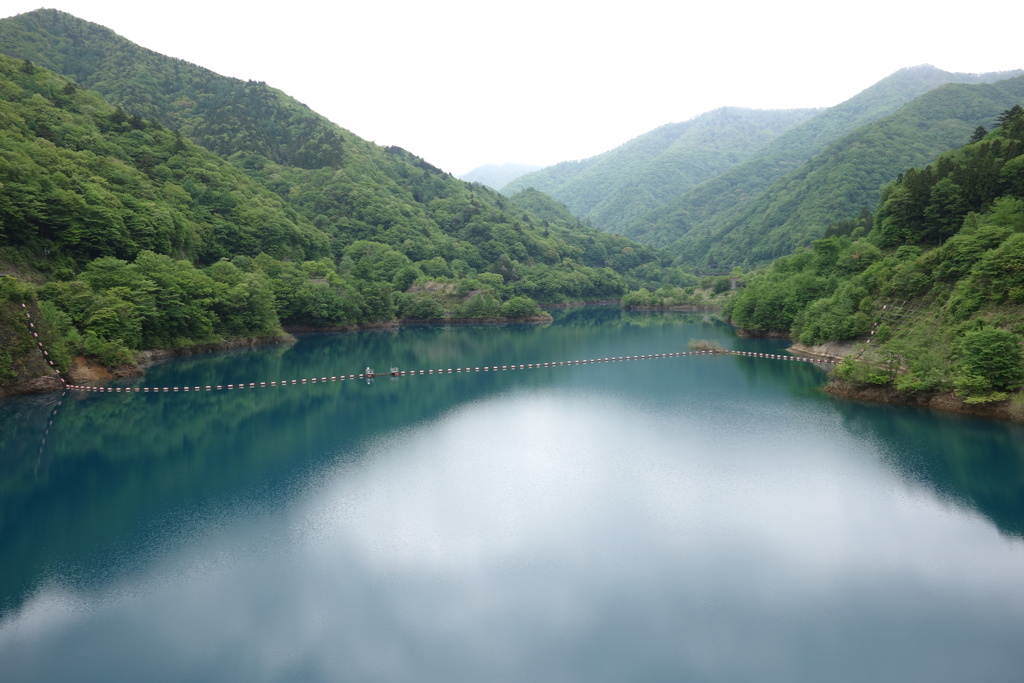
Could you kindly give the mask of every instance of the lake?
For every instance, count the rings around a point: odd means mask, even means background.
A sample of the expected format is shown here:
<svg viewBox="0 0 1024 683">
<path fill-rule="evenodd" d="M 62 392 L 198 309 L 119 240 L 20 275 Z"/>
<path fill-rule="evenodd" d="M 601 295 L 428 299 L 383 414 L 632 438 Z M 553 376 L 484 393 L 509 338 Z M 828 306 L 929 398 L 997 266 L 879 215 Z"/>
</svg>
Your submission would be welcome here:
<svg viewBox="0 0 1024 683">
<path fill-rule="evenodd" d="M 1011 681 L 1024 673 L 1024 429 L 1020 426 L 900 407 L 851 403 L 823 394 L 824 370 L 809 364 L 736 356 L 689 356 L 493 372 L 466 372 L 212 392 L 49 395 L 0 400 L 0 679 L 19 681 Z M 691 338 L 714 341 L 729 349 L 781 353 L 785 341 L 737 338 L 729 326 L 701 314 L 630 314 L 609 307 L 558 311 L 553 325 L 435 327 L 306 336 L 289 345 L 174 359 L 121 386 L 200 386 L 360 373 L 365 366 L 411 370 L 522 364 L 685 351 Z"/>
</svg>

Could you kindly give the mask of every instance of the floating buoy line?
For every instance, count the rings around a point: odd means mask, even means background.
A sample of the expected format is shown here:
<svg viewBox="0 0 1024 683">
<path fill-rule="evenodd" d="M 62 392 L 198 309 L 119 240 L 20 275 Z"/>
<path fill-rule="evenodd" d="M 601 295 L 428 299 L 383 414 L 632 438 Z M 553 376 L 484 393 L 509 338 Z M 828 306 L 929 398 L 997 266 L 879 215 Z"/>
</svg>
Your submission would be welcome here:
<svg viewBox="0 0 1024 683">
<path fill-rule="evenodd" d="M 30 313 L 25 303 L 20 303 L 25 314 L 28 327 L 30 332 L 36 343 L 38 348 L 44 359 L 52 369 L 55 375 L 66 388 L 70 387 L 68 383 L 60 372 L 58 367 L 50 357 L 48 352 L 44 347 L 42 342 L 36 329 Z"/>
<path fill-rule="evenodd" d="M 719 356 L 726 355 L 815 364 L 834 364 L 838 361 L 768 353 L 727 350 L 706 350 L 623 356 L 523 364 L 514 364 L 411 370 L 404 370 L 394 367 L 385 372 L 376 372 L 368 367 L 362 373 L 344 374 L 318 377 L 208 385 L 141 387 L 107 387 L 71 384 L 64 379 L 39 340 L 27 308 L 23 303 L 29 326 L 44 357 L 68 391 L 129 394 L 228 391 L 331 383 L 381 378 L 450 375 L 486 372 L 504 372 L 631 361 L 702 356 Z"/>
</svg>

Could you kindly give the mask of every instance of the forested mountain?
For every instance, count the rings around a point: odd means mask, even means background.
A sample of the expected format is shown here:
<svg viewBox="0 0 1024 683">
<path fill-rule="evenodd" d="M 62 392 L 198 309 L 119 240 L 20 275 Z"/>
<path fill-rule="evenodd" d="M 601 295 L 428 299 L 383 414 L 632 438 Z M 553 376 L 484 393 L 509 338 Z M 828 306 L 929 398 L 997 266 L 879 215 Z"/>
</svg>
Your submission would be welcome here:
<svg viewBox="0 0 1024 683">
<path fill-rule="evenodd" d="M 19 60 L 0 56 L 0 141 L 3 154 L 0 179 L 0 239 L 7 252 L 44 256 L 39 266 L 68 274 L 76 272 L 92 259 L 103 256 L 132 258 L 147 249 L 205 264 L 238 254 L 254 256 L 262 252 L 278 258 L 301 260 L 326 256 L 330 246 L 326 235 L 286 205 L 283 199 L 231 164 L 161 124 L 125 114 L 95 94 L 51 72 Z"/>
<path fill-rule="evenodd" d="M 902 69 L 840 104 L 825 110 L 769 142 L 736 167 L 688 191 L 633 223 L 623 226 L 623 234 L 632 235 L 646 243 L 666 245 L 688 231 L 710 230 L 732 211 L 741 211 L 745 204 L 757 198 L 778 179 L 797 169 L 826 147 L 860 127 L 889 115 L 925 92 L 950 82 L 989 82 L 1018 75 L 1022 72 L 980 75 L 946 72 L 927 65 Z"/>
<path fill-rule="evenodd" d="M 816 110 L 788 110 L 766 111 L 727 107 L 709 112 L 685 122 L 668 124 L 636 138 L 611 151 L 584 160 L 565 162 L 519 177 L 501 190 L 507 195 L 531 186 L 567 204 L 570 210 L 600 229 L 619 233 L 643 215 L 703 182 L 721 174 L 747 158 L 766 143 L 810 117 Z"/>
<path fill-rule="evenodd" d="M 785 188 L 787 174 L 796 173 L 809 161 L 848 135 L 891 114 L 928 91 L 949 83 L 991 83 L 1020 75 L 1022 71 L 981 74 L 950 73 L 926 65 L 901 70 L 846 101 L 822 112 L 768 143 L 743 163 L 677 197 L 623 228 L 622 232 L 643 242 L 656 245 L 670 245 L 678 263 L 694 265 L 703 270 L 726 270 L 737 264 L 761 263 L 792 248 L 798 241 L 776 246 L 770 255 L 760 254 L 753 258 L 749 252 L 730 247 L 724 253 L 708 254 L 716 236 L 731 230 L 757 210 L 766 211 L 764 202 L 752 208 L 776 182 Z M 808 229 L 817 237 L 823 233 L 825 225 L 800 225 L 798 229 L 803 239 Z M 853 218 L 861 207 L 855 206 L 852 214 L 830 217 L 827 223 Z M 930 151 L 933 155 L 959 143 L 962 139 Z M 888 178 L 902 167 L 897 166 L 885 169 Z M 785 210 L 792 211 L 798 204 L 790 203 Z M 769 204 L 771 212 L 781 208 Z M 865 204 L 870 207 L 875 199 L 869 199 Z"/>
<path fill-rule="evenodd" d="M 341 165 L 348 153 L 359 155 L 366 144 L 283 93 L 263 83 L 227 78 L 182 60 L 166 57 L 128 41 L 109 29 L 56 10 L 40 10 L 0 20 L 0 53 L 26 60 L 68 77 L 83 87 L 98 91 L 106 100 L 144 119 L 153 118 L 225 158 L 237 153 L 254 153 L 277 163 L 309 169 Z"/>
<path fill-rule="evenodd" d="M 57 359 L 66 367 L 71 355 L 85 352 L 117 365 L 135 349 L 214 342 L 231 337 L 272 335 L 284 325 L 333 326 L 406 318 L 523 316 L 535 311 L 535 302 L 616 297 L 656 276 L 668 259 L 625 238 L 596 231 L 574 220 L 543 219 L 482 185 L 461 182 L 402 149 L 378 147 L 345 131 L 274 89 L 219 76 L 195 66 L 141 49 L 106 30 L 57 11 L 42 10 L 0 21 L 0 52 L 17 55 L 0 59 L 0 274 L 16 274 L 23 283 L 4 287 L 9 302 L 40 301 Z M 19 375 L 17 358 L 0 370 L 0 384 Z M 75 76 L 54 74 L 44 64 L 67 70 Z"/>
<path fill-rule="evenodd" d="M 1018 380 L 986 374 L 975 346 L 1024 333 L 1018 239 L 1024 228 L 1022 156 L 1024 76 L 948 74 L 927 66 L 904 70 L 833 109 L 821 113 L 718 110 L 692 121 L 665 126 L 601 156 L 542 169 L 529 188 L 507 197 L 478 183 L 461 182 L 405 150 L 366 142 L 266 84 L 239 81 L 145 50 L 100 27 L 52 9 L 0 20 L 0 277 L 0 388 L 46 370 L 18 310 L 23 302 L 38 316 L 37 330 L 62 370 L 80 353 L 117 366 L 142 348 L 177 347 L 280 334 L 282 324 L 320 328 L 409 319 L 527 317 L 548 301 L 618 298 L 633 288 L 649 302 L 680 299 L 697 279 L 683 268 L 755 265 L 813 242 L 747 282 L 731 310 L 736 321 L 753 329 L 788 329 L 805 341 L 857 338 L 874 323 L 885 345 L 876 359 L 896 364 L 887 380 L 918 387 L 952 387 L 974 401 L 1002 394 Z M 878 312 L 901 295 L 927 313 L 920 325 L 879 319 Z M 674 254 L 590 226 L 591 221 L 673 247 Z M 559 203 L 541 190 L 573 191 L 575 207 Z M 939 153 L 971 140 L 972 144 L 927 166 Z"/>
<path fill-rule="evenodd" d="M 467 182 L 475 182 L 499 190 L 520 176 L 539 170 L 539 166 L 527 164 L 513 163 L 506 163 L 502 164 L 488 164 L 476 168 L 458 177 Z"/>
<path fill-rule="evenodd" d="M 953 391 L 968 403 L 1002 402 L 1024 382 L 1024 165 L 1024 110 L 1018 104 L 997 115 L 993 130 L 967 146 L 945 154 L 926 167 L 906 170 L 884 188 L 872 230 L 825 238 L 775 261 L 771 267 L 749 276 L 727 310 L 735 323 L 752 331 L 784 330 L 806 345 L 838 340 L 860 342 L 857 359 L 849 358 L 838 371 L 840 379 L 894 387 L 908 396 L 938 390 Z M 1014 403 L 1016 419 L 1024 417 L 1019 395 Z"/>
<path fill-rule="evenodd" d="M 991 128 L 998 114 L 1024 99 L 1024 75 L 988 84 L 947 84 L 923 94 L 890 115 L 859 128 L 830 145 L 795 170 L 777 180 L 759 196 L 732 207 L 686 233 L 669 247 L 681 265 L 713 270 L 737 265 L 760 266 L 824 235 L 830 224 L 852 219 L 878 205 L 881 187 L 904 168 L 928 163 L 942 152 L 966 144 L 979 127 Z"/>
<path fill-rule="evenodd" d="M 277 194 L 297 214 L 330 238 L 330 253 L 336 256 L 357 240 L 383 241 L 415 262 L 439 258 L 466 261 L 474 272 L 489 268 L 504 254 L 511 261 L 541 257 L 551 266 L 553 254 L 565 255 L 580 264 L 578 249 L 564 243 L 550 231 L 542 237 L 533 218 L 512 212 L 507 199 L 479 185 L 467 185 L 398 147 L 383 148 L 360 139 L 267 85 L 219 76 L 205 69 L 143 49 L 104 28 L 55 10 L 41 10 L 0 21 L 0 52 L 59 70 L 78 85 L 96 90 L 120 110 L 132 126 L 156 122 L 213 151 Z M 621 239 L 610 242 L 598 235 L 597 241 L 621 250 Z M 323 255 L 319 252 L 304 255 L 309 259 Z M 586 266 L 610 265 L 587 261 Z M 648 260 L 652 252 L 640 250 Z"/>
</svg>

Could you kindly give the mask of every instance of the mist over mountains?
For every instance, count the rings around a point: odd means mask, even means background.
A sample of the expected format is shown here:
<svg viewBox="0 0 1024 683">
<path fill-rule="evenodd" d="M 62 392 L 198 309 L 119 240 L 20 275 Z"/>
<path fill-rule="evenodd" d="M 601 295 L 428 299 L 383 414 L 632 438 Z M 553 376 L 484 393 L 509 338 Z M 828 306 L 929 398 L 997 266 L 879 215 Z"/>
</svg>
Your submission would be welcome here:
<svg viewBox="0 0 1024 683">
<path fill-rule="evenodd" d="M 501 164 L 486 164 L 459 176 L 459 179 L 468 182 L 477 182 L 497 190 L 499 190 L 520 176 L 540 170 L 539 166 L 529 164 L 513 163 L 503 163 Z"/>
</svg>

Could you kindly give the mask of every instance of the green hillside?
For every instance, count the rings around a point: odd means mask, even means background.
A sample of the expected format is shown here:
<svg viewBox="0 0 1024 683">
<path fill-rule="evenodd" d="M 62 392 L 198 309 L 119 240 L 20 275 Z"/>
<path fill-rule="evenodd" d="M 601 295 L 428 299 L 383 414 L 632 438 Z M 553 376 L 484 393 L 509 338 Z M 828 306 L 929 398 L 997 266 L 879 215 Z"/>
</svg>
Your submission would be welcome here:
<svg viewBox="0 0 1024 683">
<path fill-rule="evenodd" d="M 926 392 L 952 391 L 967 403 L 1002 402 L 1016 396 L 1013 405 L 1024 410 L 1024 401 L 1017 392 L 1024 380 L 1024 109 L 1015 105 L 997 116 L 994 132 L 923 167 L 906 171 L 885 187 L 872 230 L 865 236 L 832 236 L 775 261 L 770 268 L 749 276 L 727 309 L 735 323 L 753 332 L 788 331 L 798 341 L 810 345 L 833 341 L 853 342 L 857 351 L 836 373 L 841 381 L 892 387 L 907 397 Z"/>
<path fill-rule="evenodd" d="M 769 142 L 743 162 L 722 174 L 684 193 L 633 222 L 623 226 L 622 233 L 646 243 L 663 246 L 673 243 L 686 233 L 693 233 L 694 237 L 715 232 L 747 212 L 747 208 L 778 180 L 797 170 L 827 147 L 860 128 L 891 114 L 926 92 L 949 83 L 987 83 L 1019 75 L 1021 71 L 1002 73 L 980 74 L 949 73 L 926 65 L 900 70 L 851 98 L 814 116 Z M 702 262 L 704 255 L 699 249 L 685 244 L 687 261 Z"/>
<path fill-rule="evenodd" d="M 261 83 L 227 78 L 195 65 L 155 53 L 126 40 L 109 29 L 56 10 L 40 10 L 0 20 L 0 53 L 23 59 L 70 78 L 83 87 L 99 92 L 107 101 L 145 119 L 154 119 L 225 158 L 237 153 L 254 153 L 278 163 L 310 169 L 344 164 L 346 155 L 365 153 L 365 143 L 278 90 Z"/>
<path fill-rule="evenodd" d="M 140 251 L 151 250 L 203 263 L 238 254 L 254 256 L 263 252 L 278 258 L 301 260 L 327 255 L 329 246 L 326 235 L 285 205 L 283 199 L 224 160 L 155 121 L 125 114 L 95 94 L 49 71 L 12 58 L 0 57 L 0 142 L 3 158 L 0 168 L 0 236 L 9 256 L 32 256 L 37 267 L 72 274 L 96 257 L 134 258 Z"/>
<path fill-rule="evenodd" d="M 611 151 L 588 159 L 561 163 L 520 177 L 501 190 L 507 195 L 531 187 L 547 193 L 566 204 L 572 211 L 600 229 L 618 233 L 641 216 L 704 181 L 719 175 L 742 161 L 771 140 L 814 114 L 815 110 L 764 111 L 735 108 L 722 108 L 681 123 L 668 124 L 636 138 Z"/>
<path fill-rule="evenodd" d="M 828 225 L 849 219 L 878 205 L 881 187 L 904 168 L 928 163 L 941 153 L 966 143 L 979 126 L 991 128 L 998 113 L 1024 100 L 1024 76 L 986 84 L 948 84 L 925 93 L 887 117 L 861 127 L 825 148 L 796 170 L 784 176 L 756 198 L 717 216 L 715 221 L 689 232 L 671 245 L 670 250 L 680 255 L 679 263 L 707 270 L 735 265 L 758 266 L 823 236 Z"/>
<path fill-rule="evenodd" d="M 952 389 L 971 401 L 995 401 L 1016 387 L 1016 369 L 991 371 L 986 349 L 1018 344 L 1024 331 L 1017 237 L 1024 229 L 1022 156 L 1024 76 L 948 74 L 927 66 L 902 71 L 839 106 L 821 113 L 719 110 L 684 124 L 668 125 L 597 158 L 545 168 L 528 187 L 510 196 L 456 179 L 400 147 L 383 148 L 360 139 L 271 87 L 234 80 L 138 47 L 109 31 L 52 9 L 0 20 L 0 335 L 0 392 L 49 372 L 25 332 L 21 303 L 35 313 L 57 366 L 66 371 L 76 355 L 87 355 L 113 367 L 128 363 L 137 349 L 186 347 L 279 336 L 283 327 L 336 328 L 409 319 L 529 317 L 541 303 L 621 298 L 642 306 L 691 303 L 699 280 L 683 268 L 762 264 L 785 253 L 769 270 L 748 276 L 728 309 L 734 320 L 753 331 L 786 330 L 804 342 L 870 339 L 861 364 L 844 365 L 846 377 L 890 382 L 904 390 Z M 591 227 L 592 220 L 660 244 L 672 241 L 672 253 Z M 577 207 L 556 202 L 545 190 L 573 190 Z M 895 320 L 886 313 L 898 299 L 914 315 Z M 707 278 L 700 290 L 728 288 L 728 278 Z M 941 151 L 973 142 L 934 161 Z"/>
<path fill-rule="evenodd" d="M 383 148 L 358 138 L 267 85 L 223 77 L 196 66 L 143 49 L 104 28 L 54 10 L 41 10 L 0 21 L 0 51 L 61 72 L 84 87 L 93 89 L 136 119 L 157 121 L 214 152 L 278 195 L 288 206 L 330 238 L 330 253 L 336 255 L 359 239 L 387 243 L 415 262 L 440 258 L 466 261 L 474 272 L 488 269 L 504 254 L 510 260 L 553 259 L 555 253 L 575 258 L 579 249 L 551 235 L 540 236 L 536 220 L 510 212 L 508 201 L 480 185 L 465 184 L 398 147 Z M 587 266 L 605 267 L 606 263 L 588 262 Z M 567 232 L 559 237 L 574 240 Z"/>
<path fill-rule="evenodd" d="M 542 219 L 486 187 L 461 182 L 400 148 L 381 148 L 346 132 L 273 89 L 229 79 L 134 46 L 103 28 L 47 9 L 0 22 L 0 50 L 31 57 L 0 57 L 0 270 L 23 281 L 17 301 L 36 301 L 61 339 L 54 352 L 65 368 L 71 356 L 84 352 L 116 366 L 138 349 L 214 343 L 230 338 L 274 336 L 282 325 L 333 327 L 411 318 L 524 316 L 536 311 L 536 303 L 619 297 L 631 287 L 646 286 L 668 260 L 651 249 L 567 220 Z M 198 102 L 217 98 L 227 92 L 239 106 L 175 108 L 183 96 Z M 75 71 L 76 77 L 61 76 L 40 66 L 44 63 Z M 223 108 L 232 116 L 212 122 Z M 83 88 L 77 78 L 89 81 L 95 92 Z"/>
</svg>

